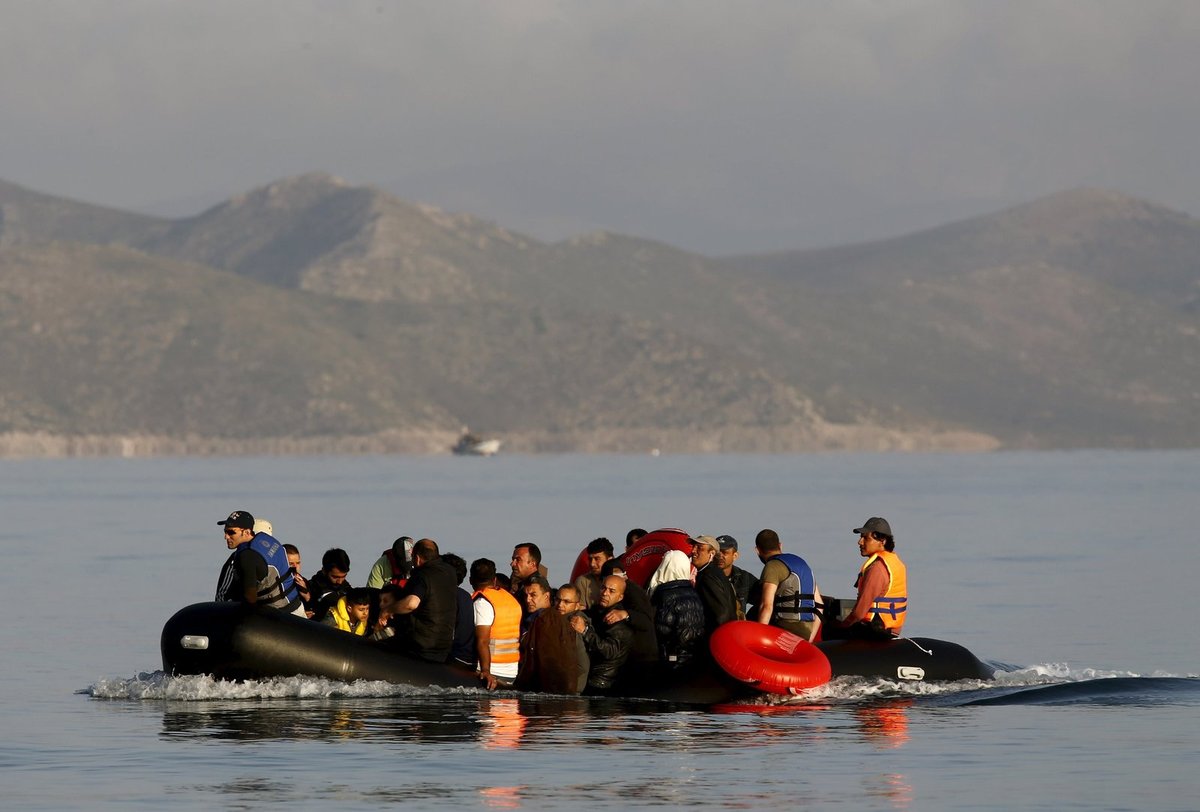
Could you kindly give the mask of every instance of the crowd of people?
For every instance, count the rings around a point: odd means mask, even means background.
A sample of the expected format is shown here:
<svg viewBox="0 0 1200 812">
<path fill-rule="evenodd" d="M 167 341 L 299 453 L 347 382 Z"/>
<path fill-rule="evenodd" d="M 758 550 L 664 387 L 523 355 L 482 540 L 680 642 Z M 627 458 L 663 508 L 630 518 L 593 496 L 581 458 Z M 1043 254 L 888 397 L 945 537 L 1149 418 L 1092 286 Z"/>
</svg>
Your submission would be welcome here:
<svg viewBox="0 0 1200 812">
<path fill-rule="evenodd" d="M 607 538 L 596 538 L 586 546 L 588 570 L 570 582 L 553 588 L 538 545 L 524 542 L 513 547 L 509 573 L 501 572 L 493 560 L 482 557 L 468 564 L 462 557 L 441 551 L 436 541 L 401 536 L 373 562 L 364 587 L 349 584 L 350 556 L 336 547 L 323 552 L 320 570 L 304 578 L 300 550 L 275 538 L 272 524 L 239 509 L 220 522 L 230 555 L 219 575 L 216 600 L 241 602 L 296 615 L 362 637 L 366 643 L 429 661 L 473 669 L 484 686 L 566 693 L 604 694 L 619 691 L 622 681 L 670 672 L 693 660 L 709 656 L 707 641 L 718 626 L 741 618 L 776 626 L 811 642 L 823 637 L 885 639 L 900 635 L 907 610 L 906 568 L 896 552 L 890 523 L 876 516 L 854 529 L 863 561 L 856 580 L 857 595 L 853 607 L 839 616 L 828 610 L 810 566 L 801 556 L 785 551 L 777 532 L 766 528 L 757 534 L 753 548 L 763 566 L 758 576 L 738 566 L 739 542 L 732 536 L 689 535 L 690 555 L 674 548 L 665 552 L 645 587 L 626 575 L 622 557 Z M 639 528 L 626 534 L 625 551 L 636 548 L 647 532 Z"/>
</svg>

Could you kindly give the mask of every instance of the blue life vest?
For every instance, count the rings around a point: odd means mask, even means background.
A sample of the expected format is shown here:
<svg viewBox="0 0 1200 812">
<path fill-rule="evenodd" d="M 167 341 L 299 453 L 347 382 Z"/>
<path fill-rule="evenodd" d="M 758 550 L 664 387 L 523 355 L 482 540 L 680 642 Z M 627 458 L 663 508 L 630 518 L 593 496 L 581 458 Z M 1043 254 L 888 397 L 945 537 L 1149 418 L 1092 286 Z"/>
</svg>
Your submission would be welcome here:
<svg viewBox="0 0 1200 812">
<path fill-rule="evenodd" d="M 815 580 L 813 572 L 804 559 L 791 553 L 780 553 L 772 558 L 785 564 L 791 574 L 778 586 L 773 603 L 773 617 L 787 621 L 811 621 L 816 619 Z"/>
<path fill-rule="evenodd" d="M 263 558 L 267 566 L 267 575 L 255 585 L 258 604 L 267 607 L 292 612 L 301 605 L 301 600 L 291 572 L 285 549 L 282 542 L 265 533 L 258 533 L 249 542 L 245 542 L 237 547 L 229 562 L 237 572 L 236 557 L 253 551 Z M 238 596 L 227 594 L 224 599 L 239 600 Z"/>
</svg>

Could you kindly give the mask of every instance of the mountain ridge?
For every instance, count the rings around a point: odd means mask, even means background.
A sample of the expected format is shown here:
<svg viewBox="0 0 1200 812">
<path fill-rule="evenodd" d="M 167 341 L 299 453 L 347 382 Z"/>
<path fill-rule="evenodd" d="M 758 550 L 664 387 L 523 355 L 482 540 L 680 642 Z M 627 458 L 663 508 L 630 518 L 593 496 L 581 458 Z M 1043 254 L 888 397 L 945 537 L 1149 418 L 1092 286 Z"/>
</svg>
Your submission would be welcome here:
<svg viewBox="0 0 1200 812">
<path fill-rule="evenodd" d="M 193 449 L 399 448 L 427 452 L 467 425 L 504 436 L 524 450 L 773 450 L 1034 447 L 1193 447 L 1200 435 L 1197 298 L 1200 287 L 1200 221 L 1115 191 L 1080 189 L 893 239 L 829 249 L 710 259 L 649 239 L 598 231 L 548 245 L 468 215 L 447 213 L 317 172 L 252 189 L 192 217 L 166 221 L 63 200 L 0 182 L 0 315 L 12 356 L 0 384 L 0 452 L 22 448 Z M 254 384 L 227 404 L 209 382 L 216 369 L 234 369 Z M 120 359 L 136 359 L 143 371 L 131 377 Z"/>
</svg>

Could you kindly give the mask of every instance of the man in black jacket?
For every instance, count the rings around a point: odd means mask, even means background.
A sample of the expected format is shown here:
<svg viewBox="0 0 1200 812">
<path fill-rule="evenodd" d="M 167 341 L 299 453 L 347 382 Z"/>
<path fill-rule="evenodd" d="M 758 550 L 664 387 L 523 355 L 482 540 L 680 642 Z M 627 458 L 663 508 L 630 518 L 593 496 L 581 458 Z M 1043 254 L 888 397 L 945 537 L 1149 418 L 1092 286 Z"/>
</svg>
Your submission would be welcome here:
<svg viewBox="0 0 1200 812">
<path fill-rule="evenodd" d="M 405 587 L 405 595 L 394 608 L 392 626 L 400 626 L 391 643 L 406 652 L 432 662 L 445 662 L 450 658 L 454 640 L 457 611 L 457 582 L 455 570 L 440 557 L 437 543 L 431 539 L 422 539 L 414 545 L 412 553 L 414 569 Z"/>
<path fill-rule="evenodd" d="M 655 611 L 646 592 L 639 584 L 629 579 L 619 559 L 613 558 L 602 564 L 602 579 L 614 574 L 625 580 L 623 596 L 620 607 L 607 611 L 603 616 L 604 622 L 611 623 L 627 619 L 633 632 L 634 636 L 629 662 L 656 664 L 659 659 L 658 645 L 655 627 Z"/>
<path fill-rule="evenodd" d="M 604 615 L 615 609 L 622 609 L 626 583 L 624 578 L 611 574 L 602 581 L 598 605 L 588 612 L 590 623 L 578 616 L 572 617 L 571 622 L 574 629 L 581 634 L 590 659 L 590 668 L 585 692 L 591 694 L 603 694 L 611 692 L 619 678 L 621 669 L 629 658 L 634 642 L 634 632 L 627 617 L 614 623 L 607 623 Z"/>
<path fill-rule="evenodd" d="M 312 619 L 319 622 L 323 620 L 329 609 L 337 603 L 338 599 L 346 596 L 352 587 L 347 578 L 350 568 L 350 559 L 348 553 L 340 548 L 330 548 L 322 555 L 322 569 L 307 580 L 310 596 L 310 604 L 305 607 L 313 613 Z"/>
<path fill-rule="evenodd" d="M 739 602 L 739 607 L 743 615 L 748 617 L 748 606 L 758 604 L 760 588 L 759 578 L 751 573 L 736 566 L 735 562 L 739 559 L 738 541 L 730 535 L 721 535 L 716 537 L 720 547 L 717 559 L 717 564 L 733 586 Z"/>
<path fill-rule="evenodd" d="M 732 584 L 722 571 L 715 560 L 719 550 L 719 542 L 713 536 L 701 535 L 692 538 L 692 562 L 696 569 L 695 586 L 704 606 L 706 636 L 711 635 L 719 625 L 738 619 L 738 599 Z"/>
</svg>

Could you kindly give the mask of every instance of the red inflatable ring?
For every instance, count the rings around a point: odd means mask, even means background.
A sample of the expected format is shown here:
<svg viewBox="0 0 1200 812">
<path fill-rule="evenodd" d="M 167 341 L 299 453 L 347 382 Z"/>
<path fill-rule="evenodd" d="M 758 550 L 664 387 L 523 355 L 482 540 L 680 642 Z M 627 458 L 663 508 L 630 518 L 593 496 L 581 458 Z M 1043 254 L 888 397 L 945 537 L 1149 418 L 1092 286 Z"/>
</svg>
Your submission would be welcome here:
<svg viewBox="0 0 1200 812">
<path fill-rule="evenodd" d="M 677 549 L 690 555 L 691 547 L 688 534 L 684 531 L 673 528 L 665 528 L 650 532 L 619 556 L 628 577 L 645 588 L 666 552 L 671 549 Z M 568 583 L 574 583 L 577 578 L 583 574 L 589 572 L 588 548 L 584 547 L 579 554 L 573 567 Z"/>
<path fill-rule="evenodd" d="M 824 653 L 815 646 L 796 635 L 776 627 L 750 621 L 732 621 L 719 626 L 711 637 L 710 648 L 716 662 L 730 675 L 765 692 L 781 694 L 791 694 L 827 683 L 831 677 L 831 665 Z"/>
</svg>

